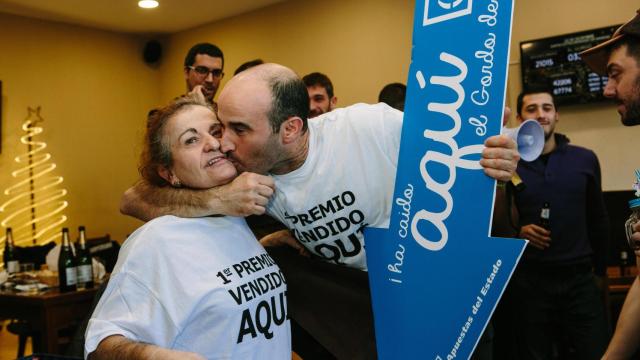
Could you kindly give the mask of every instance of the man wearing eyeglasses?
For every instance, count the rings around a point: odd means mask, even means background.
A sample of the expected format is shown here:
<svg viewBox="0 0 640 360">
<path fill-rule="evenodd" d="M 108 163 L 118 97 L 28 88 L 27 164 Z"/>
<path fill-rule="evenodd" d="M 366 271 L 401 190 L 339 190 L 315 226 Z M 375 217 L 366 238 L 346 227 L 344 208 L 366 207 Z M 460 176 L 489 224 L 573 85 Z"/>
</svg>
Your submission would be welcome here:
<svg viewBox="0 0 640 360">
<path fill-rule="evenodd" d="M 184 66 L 184 73 L 188 91 L 191 93 L 201 94 L 209 103 L 214 104 L 214 97 L 218 89 L 221 80 L 224 75 L 223 69 L 224 63 L 223 51 L 215 45 L 208 43 L 198 43 L 191 48 L 185 57 Z"/>
</svg>

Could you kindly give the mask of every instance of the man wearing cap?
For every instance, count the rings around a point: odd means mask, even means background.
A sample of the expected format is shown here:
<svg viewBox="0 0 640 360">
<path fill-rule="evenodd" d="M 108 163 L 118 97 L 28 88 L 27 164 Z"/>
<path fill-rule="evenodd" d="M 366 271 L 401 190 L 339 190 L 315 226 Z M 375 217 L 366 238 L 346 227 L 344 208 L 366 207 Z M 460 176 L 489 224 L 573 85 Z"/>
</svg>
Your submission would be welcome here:
<svg viewBox="0 0 640 360">
<path fill-rule="evenodd" d="M 617 29 L 610 39 L 581 53 L 583 59 L 596 73 L 608 75 L 609 79 L 604 91 L 605 96 L 614 100 L 622 122 L 626 127 L 640 124 L 640 9 L 635 17 Z M 630 359 L 636 351 L 640 342 L 640 280 L 637 276 L 630 289 L 618 319 L 615 332 L 603 359 Z M 640 222 L 634 226 L 632 241 L 640 242 Z M 640 249 L 635 248 L 637 263 L 640 264 Z"/>
</svg>

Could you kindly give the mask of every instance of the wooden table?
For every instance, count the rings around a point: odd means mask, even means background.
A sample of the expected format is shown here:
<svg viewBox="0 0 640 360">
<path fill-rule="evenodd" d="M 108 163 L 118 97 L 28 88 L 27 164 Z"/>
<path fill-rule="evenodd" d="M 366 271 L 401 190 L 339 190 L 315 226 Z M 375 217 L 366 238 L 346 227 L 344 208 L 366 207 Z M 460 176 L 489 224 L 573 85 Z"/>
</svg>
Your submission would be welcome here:
<svg viewBox="0 0 640 360">
<path fill-rule="evenodd" d="M 18 319 L 28 321 L 34 333 L 33 340 L 33 353 L 60 354 L 62 350 L 59 346 L 59 330 L 77 326 L 89 313 L 97 287 L 90 289 L 64 293 L 60 293 L 56 287 L 43 293 L 27 295 L 12 291 L 4 290 L 0 291 L 0 318 Z"/>
<path fill-rule="evenodd" d="M 637 275 L 637 268 L 634 266 L 629 266 L 624 271 L 624 276 L 621 276 L 621 269 L 617 267 L 610 267 L 607 269 L 608 281 L 608 292 L 606 297 L 606 301 L 608 306 L 611 329 L 613 331 L 617 322 L 618 317 L 628 292 Z"/>
</svg>

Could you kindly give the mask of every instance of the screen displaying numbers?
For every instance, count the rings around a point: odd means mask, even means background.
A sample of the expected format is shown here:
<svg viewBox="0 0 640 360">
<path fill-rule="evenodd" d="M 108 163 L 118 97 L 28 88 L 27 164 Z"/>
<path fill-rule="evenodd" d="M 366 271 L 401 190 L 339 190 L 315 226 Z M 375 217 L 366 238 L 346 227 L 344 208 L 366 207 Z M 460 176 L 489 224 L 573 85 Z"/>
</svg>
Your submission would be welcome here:
<svg viewBox="0 0 640 360">
<path fill-rule="evenodd" d="M 542 87 L 551 90 L 555 96 L 558 105 L 564 105 L 588 103 L 606 100 L 602 94 L 607 81 L 607 77 L 596 74 L 583 62 L 579 53 L 609 38 L 619 26 L 617 25 L 587 31 L 535 40 L 520 42 L 522 81 L 524 90 Z"/>
</svg>

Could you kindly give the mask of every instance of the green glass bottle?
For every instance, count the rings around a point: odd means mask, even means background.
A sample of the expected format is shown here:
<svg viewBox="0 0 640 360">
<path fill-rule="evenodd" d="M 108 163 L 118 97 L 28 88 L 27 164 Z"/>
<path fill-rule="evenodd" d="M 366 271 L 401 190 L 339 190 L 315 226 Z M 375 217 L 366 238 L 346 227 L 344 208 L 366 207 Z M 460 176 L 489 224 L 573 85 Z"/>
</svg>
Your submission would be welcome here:
<svg viewBox="0 0 640 360">
<path fill-rule="evenodd" d="M 12 229 L 10 226 L 6 231 L 5 247 L 4 249 L 3 258 L 4 266 L 10 276 L 11 275 L 17 273 L 19 270 L 19 261 L 16 252 L 12 234 Z"/>
<path fill-rule="evenodd" d="M 61 292 L 75 291 L 77 288 L 77 270 L 75 258 L 71 249 L 69 238 L 69 233 L 68 228 L 62 228 L 62 243 L 58 260 L 59 288 Z"/>
<path fill-rule="evenodd" d="M 78 290 L 88 288 L 92 288 L 94 284 L 93 283 L 92 258 L 86 244 L 85 226 L 79 226 L 79 237 L 78 246 L 76 250 L 77 276 L 77 286 Z"/>
</svg>

